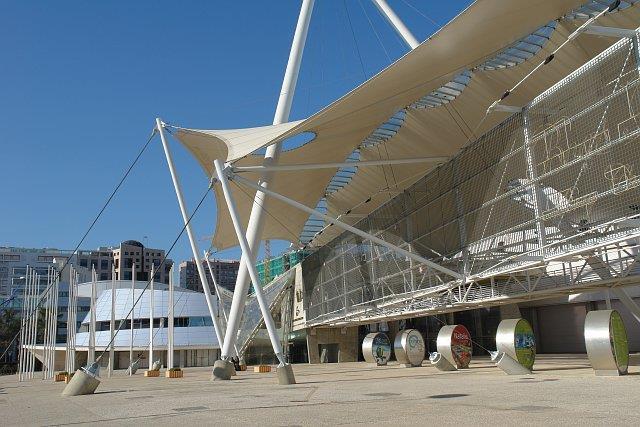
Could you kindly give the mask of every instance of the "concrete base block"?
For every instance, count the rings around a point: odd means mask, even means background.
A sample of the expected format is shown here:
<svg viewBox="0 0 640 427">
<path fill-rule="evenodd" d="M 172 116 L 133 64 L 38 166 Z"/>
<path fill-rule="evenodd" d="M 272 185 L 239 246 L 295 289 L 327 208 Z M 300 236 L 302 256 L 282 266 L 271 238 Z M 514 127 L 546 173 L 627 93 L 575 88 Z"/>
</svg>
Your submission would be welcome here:
<svg viewBox="0 0 640 427">
<path fill-rule="evenodd" d="M 491 354 L 492 360 L 497 364 L 495 365 L 509 375 L 530 375 L 532 372 L 514 359 L 505 353 L 499 352 L 492 352 Z"/>
<path fill-rule="evenodd" d="M 437 352 L 430 353 L 429 359 L 432 365 L 436 367 L 439 371 L 455 371 L 458 369 L 453 365 L 445 358 L 441 354 Z"/>
<path fill-rule="evenodd" d="M 216 360 L 214 364 L 212 375 L 212 380 L 216 381 L 221 380 L 229 380 L 235 371 L 232 362 L 225 360 Z"/>
<path fill-rule="evenodd" d="M 138 361 L 135 361 L 128 367 L 126 371 L 125 370 L 126 375 L 135 375 L 135 374 L 139 368 L 139 364 Z"/>
<path fill-rule="evenodd" d="M 94 393 L 100 383 L 100 381 L 97 376 L 92 375 L 83 368 L 79 368 L 75 373 L 61 394 L 64 396 L 72 396 L 92 394 Z"/>
<path fill-rule="evenodd" d="M 286 365 L 281 365 L 277 367 L 277 371 L 278 381 L 279 385 L 289 385 L 296 384 L 296 382 L 292 366 L 291 364 L 284 364 Z"/>
<path fill-rule="evenodd" d="M 594 370 L 596 376 L 621 376 L 621 373 L 616 369 L 612 370 Z"/>
</svg>

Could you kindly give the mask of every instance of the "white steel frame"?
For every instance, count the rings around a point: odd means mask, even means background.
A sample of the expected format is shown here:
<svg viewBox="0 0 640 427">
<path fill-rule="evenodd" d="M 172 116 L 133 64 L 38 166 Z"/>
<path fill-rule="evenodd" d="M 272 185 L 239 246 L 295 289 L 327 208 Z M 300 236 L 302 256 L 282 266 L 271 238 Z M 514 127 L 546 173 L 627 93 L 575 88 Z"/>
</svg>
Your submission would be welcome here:
<svg viewBox="0 0 640 427">
<path fill-rule="evenodd" d="M 282 367 L 286 364 L 273 318 L 271 314 L 269 305 L 266 301 L 258 273 L 255 264 L 255 256 L 249 247 L 245 232 L 242 228 L 233 197 L 231 193 L 226 174 L 225 176 L 223 165 L 217 158 L 214 162 L 217 175 L 222 187 L 225 199 L 242 252 L 242 258 L 248 267 L 251 280 L 254 285 L 255 292 L 274 352 Z"/>
<path fill-rule="evenodd" d="M 224 337 L 223 331 L 218 318 L 215 314 L 210 289 L 203 266 L 200 260 L 198 244 L 194 236 L 191 224 L 189 220 L 190 216 L 187 211 L 179 179 L 164 131 L 164 125 L 159 117 L 156 120 L 156 127 L 159 133 L 176 195 L 183 220 L 198 273 L 201 282 L 204 290 L 205 298 L 212 321 L 218 342 L 221 343 Z"/>
<path fill-rule="evenodd" d="M 347 167 L 364 167 L 390 165 L 425 163 L 442 163 L 448 161 L 450 157 L 424 157 L 418 158 L 396 159 L 352 162 L 321 163 L 290 165 L 262 166 L 232 166 L 233 172 L 250 172 L 261 171 L 265 172 L 286 171 L 305 171 L 317 169 L 329 169 Z"/>
<path fill-rule="evenodd" d="M 374 243 L 387 248 L 400 254 L 448 275 L 455 279 L 462 280 L 463 276 L 457 272 L 451 270 L 409 251 L 387 242 L 386 241 L 343 222 L 335 218 L 313 209 L 287 197 L 258 185 L 236 174 L 232 174 L 232 179 L 250 188 L 288 204 L 309 214 L 333 224 L 338 227 L 355 234 Z M 224 170 L 221 174 L 224 175 Z"/>
</svg>

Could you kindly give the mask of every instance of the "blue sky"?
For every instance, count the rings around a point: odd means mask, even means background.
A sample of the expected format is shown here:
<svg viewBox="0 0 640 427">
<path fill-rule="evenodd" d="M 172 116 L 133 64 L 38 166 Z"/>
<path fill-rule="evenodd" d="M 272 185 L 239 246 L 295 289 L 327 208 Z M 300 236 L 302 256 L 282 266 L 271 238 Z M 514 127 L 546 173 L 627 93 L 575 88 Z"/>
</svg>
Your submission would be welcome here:
<svg viewBox="0 0 640 427">
<path fill-rule="evenodd" d="M 219 2 L 207 1 L 0 1 L 2 19 L 0 37 L 0 246 L 73 248 L 150 133 L 157 115 L 174 124 L 199 128 L 231 128 L 271 124 L 300 3 L 296 0 Z M 345 93 L 405 53 L 405 47 L 368 0 L 317 0 L 290 119 L 304 118 Z M 168 248 L 182 226 L 181 219 L 160 142 L 156 138 L 81 248 L 114 245 L 123 240 L 135 239 L 153 247 Z M 388 0 L 419 40 L 424 39 L 442 25 L 460 12 L 470 1 L 429 2 L 422 0 Z M 208 182 L 194 159 L 174 140 L 171 144 L 189 207 L 194 208 Z M 215 204 L 211 195 L 193 221 L 202 248 L 207 250 L 215 222 Z M 185 235 L 170 257 L 181 261 L 192 255 Z M 239 256 L 236 249 L 217 254 L 230 259 Z M 285 246 L 276 244 L 274 251 Z"/>
</svg>

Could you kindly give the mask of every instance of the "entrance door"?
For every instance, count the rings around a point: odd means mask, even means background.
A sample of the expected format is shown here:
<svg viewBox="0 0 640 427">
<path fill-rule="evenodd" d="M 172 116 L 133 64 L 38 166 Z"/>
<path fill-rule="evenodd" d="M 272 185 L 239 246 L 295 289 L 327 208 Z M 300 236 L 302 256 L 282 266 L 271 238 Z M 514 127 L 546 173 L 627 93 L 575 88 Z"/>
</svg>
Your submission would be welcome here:
<svg viewBox="0 0 640 427">
<path fill-rule="evenodd" d="M 339 358 L 339 344 L 335 343 L 330 344 L 318 344 L 319 351 L 320 357 L 320 363 L 337 363 Z"/>
</svg>

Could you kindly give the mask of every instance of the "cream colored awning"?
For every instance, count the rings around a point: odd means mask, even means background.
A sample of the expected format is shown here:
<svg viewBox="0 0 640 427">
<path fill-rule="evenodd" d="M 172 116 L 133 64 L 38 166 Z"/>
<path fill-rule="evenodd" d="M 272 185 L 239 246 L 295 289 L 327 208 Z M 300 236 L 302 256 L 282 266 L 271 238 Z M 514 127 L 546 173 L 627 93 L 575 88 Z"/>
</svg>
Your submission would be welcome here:
<svg viewBox="0 0 640 427">
<path fill-rule="evenodd" d="M 274 126 L 222 131 L 173 128 L 172 132 L 194 155 L 210 176 L 213 159 L 221 158 L 239 165 L 258 165 L 262 158 L 248 154 L 260 148 L 303 132 L 314 132 L 317 138 L 301 147 L 282 153 L 279 164 L 341 162 L 359 146 L 361 160 L 391 159 L 417 157 L 450 156 L 505 119 L 508 114 L 495 112 L 483 119 L 488 106 L 558 46 L 583 21 L 561 18 L 585 3 L 580 0 L 478 0 L 428 40 L 380 73 L 308 119 Z M 342 216 L 343 221 L 354 223 L 424 175 L 433 165 L 411 165 L 360 168 L 346 186 L 326 196 L 329 214 Z M 557 57 L 508 98 L 508 104 L 521 106 L 609 46 L 614 40 L 584 34 L 565 47 Z M 276 172 L 271 189 L 312 207 L 324 196 L 327 185 L 337 170 L 316 170 L 309 171 Z M 297 241 L 308 216 L 280 202 L 269 200 L 263 238 Z M 488 69 L 482 66 L 519 40 L 553 21 L 555 28 L 550 38 L 534 56 L 519 64 L 501 69 Z M 419 109 L 411 107 L 416 101 L 446 85 L 466 69 L 471 78 L 464 88 L 448 103 L 432 108 Z M 228 248 L 237 244 L 224 202 L 217 188 L 218 216 L 213 245 L 219 249 Z M 370 146 L 362 142 L 400 109 L 405 111 L 401 127 L 386 140 Z M 636 29 L 640 20 L 637 5 L 601 18 L 598 24 Z M 247 224 L 255 191 L 234 186 L 234 193 L 242 219 Z M 331 226 L 313 244 L 323 244 L 341 231 Z M 258 180 L 256 173 L 243 173 L 248 179 Z"/>
</svg>

